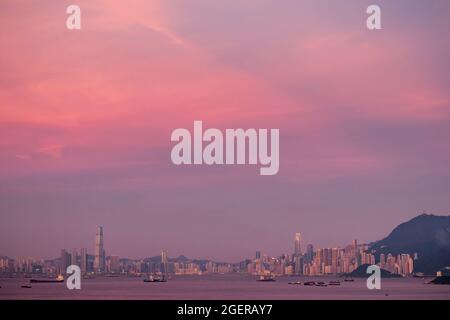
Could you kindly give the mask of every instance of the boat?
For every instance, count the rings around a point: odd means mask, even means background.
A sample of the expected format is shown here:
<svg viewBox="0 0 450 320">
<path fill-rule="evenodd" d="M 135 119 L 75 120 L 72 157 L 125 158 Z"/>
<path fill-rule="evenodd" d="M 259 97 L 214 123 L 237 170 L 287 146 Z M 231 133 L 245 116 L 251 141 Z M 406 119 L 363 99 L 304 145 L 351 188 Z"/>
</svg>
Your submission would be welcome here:
<svg viewBox="0 0 450 320">
<path fill-rule="evenodd" d="M 350 278 L 346 278 L 345 277 L 344 282 L 354 282 L 354 279 Z"/>
<path fill-rule="evenodd" d="M 29 283 L 60 283 L 64 282 L 64 280 L 52 279 L 30 279 Z"/>
<path fill-rule="evenodd" d="M 322 287 L 326 287 L 328 285 L 324 282 L 318 282 L 317 281 L 316 286 Z"/>
<path fill-rule="evenodd" d="M 29 285 L 21 285 L 21 288 L 33 288 Z"/>
<path fill-rule="evenodd" d="M 292 285 L 299 285 L 303 284 L 299 281 L 294 281 L 296 282 L 290 282 L 287 284 Z"/>
<path fill-rule="evenodd" d="M 30 279 L 29 283 L 60 283 L 64 282 L 64 279 L 62 275 L 58 275 L 58 277 L 54 279 Z"/>
<path fill-rule="evenodd" d="M 313 281 L 308 281 L 303 284 L 306 286 L 314 286 L 317 284 Z"/>
<path fill-rule="evenodd" d="M 146 282 L 167 282 L 167 281 L 164 276 L 160 277 L 155 277 L 152 275 L 148 276 L 150 277 L 144 279 L 143 281 Z"/>
<path fill-rule="evenodd" d="M 329 281 L 328 285 L 339 286 L 341 284 L 340 281 Z"/>
<path fill-rule="evenodd" d="M 272 282 L 276 281 L 274 277 L 272 276 L 267 276 L 261 275 L 259 279 L 256 281 L 267 282 Z"/>
</svg>

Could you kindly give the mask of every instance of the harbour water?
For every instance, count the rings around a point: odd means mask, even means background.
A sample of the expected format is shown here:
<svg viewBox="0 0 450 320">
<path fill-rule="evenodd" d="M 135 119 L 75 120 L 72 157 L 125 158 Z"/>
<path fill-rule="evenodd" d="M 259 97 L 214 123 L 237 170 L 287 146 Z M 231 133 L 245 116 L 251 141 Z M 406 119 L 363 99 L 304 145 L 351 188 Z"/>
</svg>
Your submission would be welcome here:
<svg viewBox="0 0 450 320">
<path fill-rule="evenodd" d="M 68 290 L 65 283 L 42 283 L 30 284 L 29 279 L 21 278 L 0 278 L 0 300 L 11 299 L 149 299 L 190 299 L 220 299 L 229 300 L 253 299 L 276 300 L 282 299 L 293 300 L 318 299 L 365 299 L 417 299 L 450 300 L 450 285 L 434 285 L 425 283 L 432 279 L 410 278 L 382 279 L 381 290 L 369 290 L 366 286 L 366 279 L 354 279 L 354 282 L 344 282 L 342 278 L 332 277 L 307 278 L 297 277 L 280 277 L 274 282 L 258 282 L 255 277 L 236 274 L 189 276 L 173 276 L 168 282 L 160 283 L 145 283 L 141 277 L 101 277 L 90 279 L 83 279 L 81 290 Z M 342 285 L 322 287 L 298 285 L 289 285 L 288 282 L 299 281 L 322 281 L 327 283 L 334 280 L 339 280 Z M 21 288 L 22 284 L 29 284 L 32 288 Z"/>
</svg>

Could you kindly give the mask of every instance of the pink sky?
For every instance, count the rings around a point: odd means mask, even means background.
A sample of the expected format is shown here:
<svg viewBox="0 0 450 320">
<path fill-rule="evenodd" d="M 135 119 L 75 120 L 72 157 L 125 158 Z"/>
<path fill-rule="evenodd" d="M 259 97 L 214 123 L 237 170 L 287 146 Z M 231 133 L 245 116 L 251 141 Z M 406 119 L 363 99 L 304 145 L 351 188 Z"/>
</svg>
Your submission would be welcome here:
<svg viewBox="0 0 450 320">
<path fill-rule="evenodd" d="M 354 238 L 369 242 L 385 236 L 395 225 L 426 210 L 437 214 L 450 214 L 450 78 L 448 74 L 450 50 L 449 1 L 381 1 L 383 31 L 367 31 L 365 8 L 374 1 L 209 1 L 205 0 L 151 1 L 4 1 L 0 2 L 0 254 L 15 256 L 56 256 L 61 248 L 86 247 L 92 252 L 96 224 L 104 225 L 107 253 L 134 257 L 155 255 L 165 247 L 171 256 L 182 254 L 192 257 L 235 260 L 253 255 L 255 249 L 274 254 L 292 251 L 293 234 L 299 231 L 317 246 L 344 245 Z M 261 177 L 256 167 L 176 167 L 170 163 L 170 132 L 179 127 L 192 128 L 193 120 L 202 120 L 206 128 L 280 128 L 280 171 L 277 176 Z M 66 6 L 76 2 L 82 9 L 82 31 L 70 31 L 65 28 Z"/>
</svg>

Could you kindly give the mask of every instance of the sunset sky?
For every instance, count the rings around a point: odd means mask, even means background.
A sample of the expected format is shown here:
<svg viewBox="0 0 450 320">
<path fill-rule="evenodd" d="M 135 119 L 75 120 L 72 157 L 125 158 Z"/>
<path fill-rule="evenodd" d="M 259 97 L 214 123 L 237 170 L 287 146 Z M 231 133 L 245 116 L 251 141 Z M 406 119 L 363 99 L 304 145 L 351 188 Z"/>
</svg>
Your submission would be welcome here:
<svg viewBox="0 0 450 320">
<path fill-rule="evenodd" d="M 305 243 L 321 246 L 342 246 L 357 238 L 361 242 L 380 239 L 400 223 L 424 212 L 450 215 L 450 2 L 446 0 L 345 0 L 258 0 L 226 1 L 196 0 L 91 0 L 51 1 L 1 0 L 0 6 L 0 256 L 56 258 L 62 248 L 87 248 L 92 255 L 96 225 L 104 226 L 106 253 L 135 258 L 157 255 L 164 247 L 170 255 L 233 261 L 253 256 L 256 249 L 271 255 L 293 252 L 294 232 L 301 232 Z M 280 128 L 280 170 L 276 176 L 261 176 L 257 166 L 174 166 L 170 159 L 172 130 L 180 127 L 192 130 L 193 120 L 202 120 L 205 128 Z M 370 31 L 366 28 L 366 6 L 376 3 L 382 7 L 382 30 Z M 66 29 L 66 7 L 72 3 L 81 6 L 82 30 Z"/>
</svg>

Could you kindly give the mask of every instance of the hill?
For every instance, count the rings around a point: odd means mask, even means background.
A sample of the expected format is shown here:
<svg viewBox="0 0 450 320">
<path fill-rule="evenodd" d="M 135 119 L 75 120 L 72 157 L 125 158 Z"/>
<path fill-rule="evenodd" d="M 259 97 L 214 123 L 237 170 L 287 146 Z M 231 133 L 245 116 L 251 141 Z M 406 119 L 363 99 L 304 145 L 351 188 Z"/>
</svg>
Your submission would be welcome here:
<svg viewBox="0 0 450 320">
<path fill-rule="evenodd" d="M 414 272 L 422 272 L 426 274 L 434 274 L 439 270 L 450 265 L 450 216 L 441 216 L 422 214 L 406 222 L 399 225 L 385 238 L 372 244 L 369 249 L 378 259 L 380 253 L 396 255 L 403 253 L 407 253 L 411 255 L 417 253 L 418 259 L 414 261 Z"/>
</svg>

